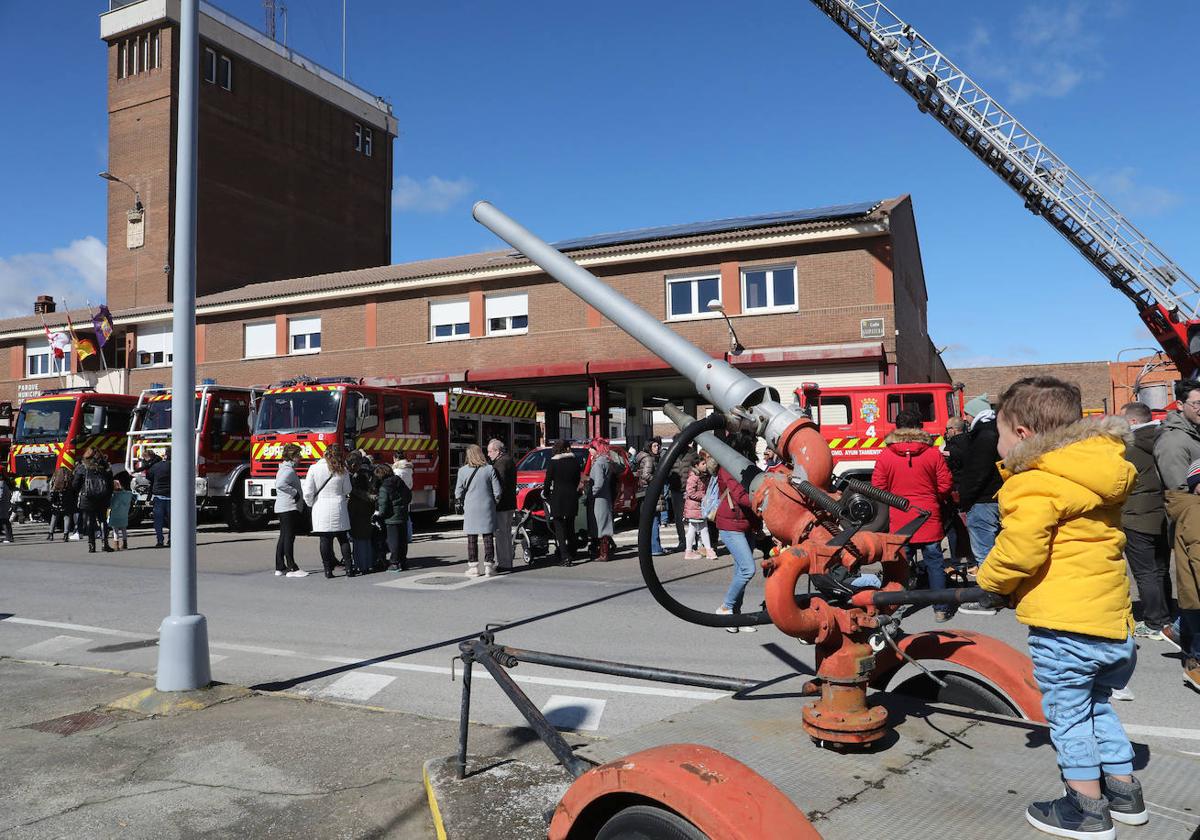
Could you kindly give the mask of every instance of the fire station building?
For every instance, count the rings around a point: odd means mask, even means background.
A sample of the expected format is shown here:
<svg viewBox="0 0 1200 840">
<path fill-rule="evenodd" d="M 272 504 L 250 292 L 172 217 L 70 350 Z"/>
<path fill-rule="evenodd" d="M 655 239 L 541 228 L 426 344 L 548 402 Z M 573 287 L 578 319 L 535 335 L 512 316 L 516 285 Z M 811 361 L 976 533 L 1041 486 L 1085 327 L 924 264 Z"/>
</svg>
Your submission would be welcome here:
<svg viewBox="0 0 1200 840">
<path fill-rule="evenodd" d="M 638 440 L 647 432 L 647 410 L 670 398 L 694 405 L 693 387 L 512 249 L 390 265 L 392 142 L 399 128 L 388 103 L 319 66 L 246 24 L 202 2 L 196 356 L 199 377 L 231 385 L 267 385 L 299 375 L 368 377 L 378 382 L 441 390 L 458 387 L 503 392 L 538 402 L 549 438 L 602 433 Z M 787 395 L 804 381 L 828 386 L 949 380 L 926 332 L 926 289 L 911 198 L 903 196 L 806 210 L 664 226 L 555 243 L 570 257 L 714 357 L 723 357 Z M 108 52 L 109 159 L 107 297 L 116 328 L 100 359 L 69 360 L 67 376 L 57 370 L 42 322 L 57 331 L 67 320 L 49 298 L 40 298 L 32 315 L 0 321 L 0 400 L 15 400 L 63 385 L 133 393 L 170 380 L 174 133 L 178 82 L 178 0 L 134 0 L 101 15 L 101 36 Z M 78 331 L 90 329 L 90 314 L 82 309 L 69 313 Z M 631 409 L 629 429 L 622 428 L 623 409 Z"/>
</svg>

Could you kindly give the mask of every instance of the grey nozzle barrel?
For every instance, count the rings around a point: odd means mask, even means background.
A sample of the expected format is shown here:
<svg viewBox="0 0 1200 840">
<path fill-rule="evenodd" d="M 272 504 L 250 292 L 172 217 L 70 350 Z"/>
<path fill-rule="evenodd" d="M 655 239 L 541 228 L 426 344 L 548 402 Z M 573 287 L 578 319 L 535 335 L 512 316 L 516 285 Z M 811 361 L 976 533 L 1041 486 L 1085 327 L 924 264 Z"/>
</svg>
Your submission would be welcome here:
<svg viewBox="0 0 1200 840">
<path fill-rule="evenodd" d="M 743 476 L 754 475 L 756 480 L 752 480 L 751 491 L 757 488 L 759 471 L 757 465 L 742 455 L 711 432 L 705 432 L 697 436 L 696 443 L 716 460 L 718 464 L 733 476 Z M 696 419 L 669 401 L 661 408 L 667 417 L 681 430 L 696 420 Z"/>
</svg>

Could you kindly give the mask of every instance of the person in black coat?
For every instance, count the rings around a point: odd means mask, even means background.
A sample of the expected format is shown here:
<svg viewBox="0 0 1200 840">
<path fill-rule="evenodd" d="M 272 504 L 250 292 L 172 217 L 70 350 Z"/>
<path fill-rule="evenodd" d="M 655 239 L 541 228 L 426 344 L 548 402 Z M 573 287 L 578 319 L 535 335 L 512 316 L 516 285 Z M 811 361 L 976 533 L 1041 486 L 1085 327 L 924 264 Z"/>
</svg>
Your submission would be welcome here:
<svg viewBox="0 0 1200 840">
<path fill-rule="evenodd" d="M 83 461 L 83 470 L 77 471 L 74 481 L 74 489 L 78 496 L 77 508 L 84 518 L 84 525 L 87 535 L 90 554 L 96 551 L 96 530 L 101 530 L 103 552 L 113 552 L 109 542 L 109 528 L 106 515 L 112 496 L 114 479 L 106 458 L 102 453 L 89 450 Z"/>
<path fill-rule="evenodd" d="M 171 463 L 151 451 L 146 458 L 146 477 L 150 485 L 150 493 L 156 542 L 155 548 L 165 547 L 167 538 L 166 533 L 170 526 L 171 488 Z"/>
<path fill-rule="evenodd" d="M 405 571 L 409 568 L 407 564 L 408 544 L 408 525 L 412 493 L 406 482 L 389 467 L 385 465 L 378 465 L 376 469 L 376 477 L 380 479 L 376 510 L 385 529 L 388 548 L 390 555 L 390 570 L 395 571 Z"/>
<path fill-rule="evenodd" d="M 560 441 L 554 445 L 553 454 L 547 467 L 543 495 L 548 507 L 562 565 L 569 566 L 573 564 L 576 551 L 576 537 L 575 522 L 578 512 L 581 471 L 580 464 L 567 441 Z"/>
</svg>

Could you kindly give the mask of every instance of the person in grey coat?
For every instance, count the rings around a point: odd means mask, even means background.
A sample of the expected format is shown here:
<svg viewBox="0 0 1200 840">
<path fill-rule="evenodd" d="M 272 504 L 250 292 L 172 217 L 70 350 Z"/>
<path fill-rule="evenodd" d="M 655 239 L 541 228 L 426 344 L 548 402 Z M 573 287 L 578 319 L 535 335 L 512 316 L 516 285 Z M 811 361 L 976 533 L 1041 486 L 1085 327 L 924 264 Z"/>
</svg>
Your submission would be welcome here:
<svg viewBox="0 0 1200 840">
<path fill-rule="evenodd" d="M 616 467 L 610 454 L 609 441 L 596 437 L 589 444 L 591 462 L 586 487 L 589 537 L 591 541 L 591 554 L 598 562 L 606 562 L 612 559 L 611 546 L 614 530 L 612 509 L 613 501 L 612 493 Z"/>
<path fill-rule="evenodd" d="M 1182 380 L 1175 385 L 1175 394 L 1179 407 L 1168 414 L 1161 424 L 1161 431 L 1154 445 L 1154 455 L 1165 491 L 1186 489 L 1188 469 L 1191 463 L 1200 458 L 1200 380 Z"/>
<path fill-rule="evenodd" d="M 301 448 L 294 443 L 285 445 L 282 454 L 282 459 L 275 481 L 276 496 L 273 509 L 279 520 L 279 532 L 275 556 L 275 576 L 304 577 L 309 573 L 299 569 L 294 558 L 294 545 L 299 526 L 302 508 L 304 504 L 302 483 L 295 470 L 295 465 L 301 454 Z"/>
<path fill-rule="evenodd" d="M 497 519 L 497 506 L 502 494 L 501 484 L 492 466 L 488 464 L 481 447 L 472 443 L 466 449 L 466 461 L 458 471 L 455 490 L 455 499 L 462 501 L 464 513 L 463 530 L 467 537 L 468 553 L 468 565 L 465 573 L 469 578 L 484 575 L 491 577 L 497 574 L 495 559 L 495 534 Z M 479 556 L 478 541 L 483 536 L 484 552 L 482 561 Z"/>
</svg>

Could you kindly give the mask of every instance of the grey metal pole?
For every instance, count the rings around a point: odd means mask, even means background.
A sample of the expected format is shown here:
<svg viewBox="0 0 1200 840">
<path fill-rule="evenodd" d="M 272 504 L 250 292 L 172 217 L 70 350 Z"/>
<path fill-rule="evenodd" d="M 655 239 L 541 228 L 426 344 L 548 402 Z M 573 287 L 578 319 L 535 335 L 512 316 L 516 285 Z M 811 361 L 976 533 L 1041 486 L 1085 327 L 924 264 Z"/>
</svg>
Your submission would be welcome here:
<svg viewBox="0 0 1200 840">
<path fill-rule="evenodd" d="M 161 624 L 156 685 L 159 691 L 179 691 L 205 688 L 211 681 L 206 619 L 197 613 L 195 475 L 195 329 L 198 81 L 198 0 L 181 0 L 174 256 L 173 263 L 174 276 L 171 479 L 170 614 Z"/>
</svg>

